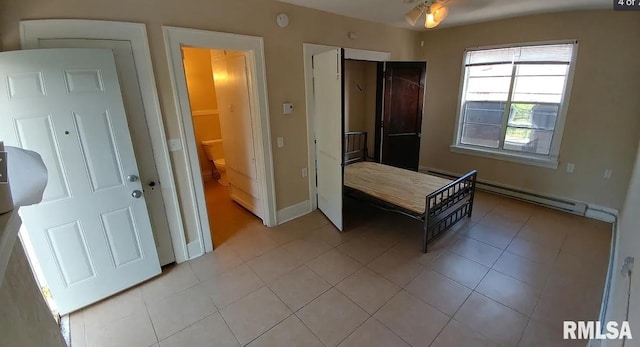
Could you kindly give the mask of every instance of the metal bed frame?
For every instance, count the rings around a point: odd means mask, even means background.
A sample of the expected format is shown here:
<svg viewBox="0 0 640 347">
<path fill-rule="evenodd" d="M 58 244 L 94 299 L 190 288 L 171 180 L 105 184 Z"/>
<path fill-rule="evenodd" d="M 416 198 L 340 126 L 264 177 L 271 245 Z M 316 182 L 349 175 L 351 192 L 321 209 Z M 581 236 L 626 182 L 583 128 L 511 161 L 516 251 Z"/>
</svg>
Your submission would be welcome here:
<svg viewBox="0 0 640 347">
<path fill-rule="evenodd" d="M 476 186 L 477 170 L 473 170 L 435 191 L 425 197 L 425 214 L 419 214 L 344 185 L 344 190 L 346 194 L 357 199 L 366 201 L 379 208 L 389 211 L 402 214 L 419 221 L 423 222 L 423 252 L 427 254 L 427 245 L 443 234 L 459 221 L 472 216 L 474 198 Z M 346 132 L 344 137 L 345 145 L 344 161 L 345 165 L 367 160 L 367 132 Z"/>
</svg>

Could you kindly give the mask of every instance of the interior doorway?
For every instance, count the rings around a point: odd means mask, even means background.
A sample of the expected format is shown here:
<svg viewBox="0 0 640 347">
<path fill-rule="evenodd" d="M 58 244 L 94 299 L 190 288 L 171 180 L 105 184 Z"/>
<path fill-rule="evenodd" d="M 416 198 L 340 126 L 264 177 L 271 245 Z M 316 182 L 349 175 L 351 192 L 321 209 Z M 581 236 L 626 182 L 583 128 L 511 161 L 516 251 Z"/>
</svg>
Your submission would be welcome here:
<svg viewBox="0 0 640 347">
<path fill-rule="evenodd" d="M 187 210 L 189 214 L 194 213 L 195 225 L 186 236 L 188 257 L 192 259 L 213 250 L 213 237 L 205 189 L 207 184 L 219 184 L 228 190 L 234 204 L 239 205 L 259 218 L 260 222 L 267 226 L 276 226 L 275 185 L 273 175 L 273 162 L 270 135 L 263 39 L 258 37 L 165 26 L 163 28 L 179 123 L 181 130 L 181 139 L 174 139 L 179 147 L 183 143 L 186 156 L 187 179 L 190 189 L 190 195 L 184 202 L 194 208 Z M 197 142 L 194 121 L 194 114 L 190 100 L 184 58 L 184 48 L 204 49 L 208 51 L 211 69 L 208 75 L 209 80 L 213 79 L 218 115 L 220 119 L 220 138 L 211 137 Z M 214 178 L 225 173 L 230 186 L 224 186 Z M 206 152 L 202 141 L 211 141 L 207 147 L 213 160 L 205 162 Z M 224 173 L 216 162 L 216 152 L 224 158 Z M 227 112 L 244 117 L 230 117 L 226 127 L 224 119 Z M 231 88 L 238 85 L 241 80 L 244 88 Z M 210 177 L 203 177 L 203 172 L 210 171 Z M 225 104 L 222 99 L 233 100 Z"/>
<path fill-rule="evenodd" d="M 257 176 L 252 118 L 250 72 L 248 68 L 248 53 L 243 51 L 222 50 L 194 47 L 182 47 L 184 70 L 187 86 L 197 152 L 210 227 L 210 232 L 214 247 L 218 247 L 238 232 L 257 223 L 262 224 L 263 212 Z"/>
</svg>

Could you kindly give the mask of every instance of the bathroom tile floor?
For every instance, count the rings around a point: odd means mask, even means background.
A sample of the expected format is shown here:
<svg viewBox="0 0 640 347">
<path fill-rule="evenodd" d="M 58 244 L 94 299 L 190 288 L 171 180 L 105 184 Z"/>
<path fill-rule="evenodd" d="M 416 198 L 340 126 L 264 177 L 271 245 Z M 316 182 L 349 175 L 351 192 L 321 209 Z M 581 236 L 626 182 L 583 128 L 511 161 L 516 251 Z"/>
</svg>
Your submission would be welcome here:
<svg viewBox="0 0 640 347">
<path fill-rule="evenodd" d="M 233 224 L 224 231 L 214 252 L 182 264 L 165 267 L 161 276 L 71 315 L 72 347 L 161 346 L 454 346 L 584 346 L 586 341 L 562 341 L 562 320 L 597 320 L 607 271 L 611 225 L 485 193 L 478 192 L 473 217 L 436 241 L 425 255 L 421 250 L 421 224 L 406 217 L 374 209 L 358 202 L 347 201 L 346 232 L 340 233 L 317 211 L 269 230 L 251 214 L 232 204 L 221 211 L 209 211 L 215 228 L 216 218 Z"/>
</svg>

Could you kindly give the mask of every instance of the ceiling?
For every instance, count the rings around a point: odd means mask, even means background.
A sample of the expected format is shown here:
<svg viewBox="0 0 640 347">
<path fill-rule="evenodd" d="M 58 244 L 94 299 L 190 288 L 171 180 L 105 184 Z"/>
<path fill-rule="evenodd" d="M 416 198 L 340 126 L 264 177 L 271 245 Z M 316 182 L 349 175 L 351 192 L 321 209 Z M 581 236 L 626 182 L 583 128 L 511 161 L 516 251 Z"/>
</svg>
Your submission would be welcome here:
<svg viewBox="0 0 640 347">
<path fill-rule="evenodd" d="M 545 13 L 576 9 L 597 9 L 612 8 L 612 0 L 479 0 L 448 0 L 446 5 L 449 9 L 449 15 L 439 27 L 453 26 L 537 13 Z M 411 28 L 404 20 L 404 14 L 410 10 L 419 3 L 414 0 L 278 0 L 283 2 L 324 11 L 336 14 L 407 28 Z M 416 24 L 415 30 L 426 30 L 422 25 Z"/>
</svg>

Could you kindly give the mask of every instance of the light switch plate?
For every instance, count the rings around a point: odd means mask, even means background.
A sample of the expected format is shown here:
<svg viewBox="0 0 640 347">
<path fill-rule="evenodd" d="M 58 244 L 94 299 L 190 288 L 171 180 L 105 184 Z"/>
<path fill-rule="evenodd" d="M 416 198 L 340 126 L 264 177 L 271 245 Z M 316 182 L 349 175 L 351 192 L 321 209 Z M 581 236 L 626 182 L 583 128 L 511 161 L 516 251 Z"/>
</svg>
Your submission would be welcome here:
<svg viewBox="0 0 640 347">
<path fill-rule="evenodd" d="M 286 102 L 288 103 L 283 103 L 283 113 L 284 115 L 288 115 L 293 113 L 294 107 L 293 103 L 290 103 Z"/>
<path fill-rule="evenodd" d="M 575 169 L 575 165 L 572 163 L 568 163 L 567 166 L 567 173 L 573 173 Z"/>
<path fill-rule="evenodd" d="M 277 137 L 277 144 L 278 148 L 283 148 L 284 146 L 284 138 L 282 137 Z"/>
<path fill-rule="evenodd" d="M 182 150 L 182 144 L 180 139 L 179 138 L 177 139 L 169 139 L 168 142 L 169 151 L 173 152 Z"/>
</svg>

